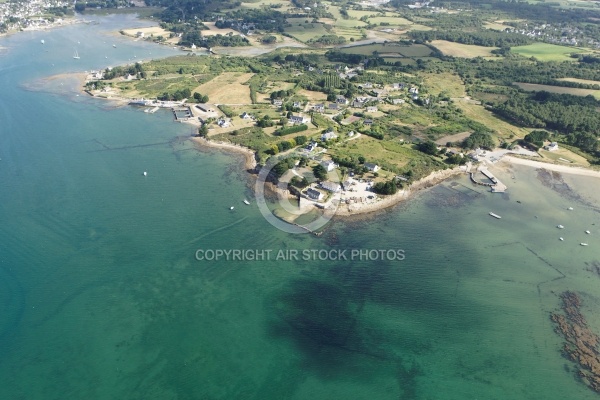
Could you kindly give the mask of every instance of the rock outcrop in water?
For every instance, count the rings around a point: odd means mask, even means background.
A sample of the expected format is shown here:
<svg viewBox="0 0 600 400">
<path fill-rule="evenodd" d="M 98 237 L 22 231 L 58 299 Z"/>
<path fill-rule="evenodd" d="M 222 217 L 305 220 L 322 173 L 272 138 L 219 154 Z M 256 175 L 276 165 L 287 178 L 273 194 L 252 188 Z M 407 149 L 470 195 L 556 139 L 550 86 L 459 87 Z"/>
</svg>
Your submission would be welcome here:
<svg viewBox="0 0 600 400">
<path fill-rule="evenodd" d="M 561 294 L 563 315 L 556 313 L 551 314 L 552 321 L 556 323 L 556 332 L 562 335 L 566 341 L 563 348 L 563 354 L 568 358 L 578 364 L 578 374 L 584 384 L 600 394 L 600 354 L 599 349 L 600 337 L 591 331 L 584 316 L 580 313 L 581 301 L 578 295 L 575 292 L 567 291 Z"/>
</svg>

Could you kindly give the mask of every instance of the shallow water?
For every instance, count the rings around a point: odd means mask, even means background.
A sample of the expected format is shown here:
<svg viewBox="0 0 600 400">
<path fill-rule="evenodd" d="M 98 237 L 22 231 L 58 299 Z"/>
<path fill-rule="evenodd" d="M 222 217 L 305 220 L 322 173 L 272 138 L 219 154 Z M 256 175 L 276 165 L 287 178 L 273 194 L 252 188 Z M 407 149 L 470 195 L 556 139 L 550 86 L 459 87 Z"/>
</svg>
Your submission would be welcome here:
<svg viewBox="0 0 600 400">
<path fill-rule="evenodd" d="M 334 220 L 322 236 L 288 235 L 273 228 L 254 206 L 244 206 L 243 198 L 254 200 L 239 155 L 196 151 L 187 140 L 192 128 L 172 122 L 169 113 L 148 114 L 132 108 L 118 108 L 82 95 L 65 79 L 40 88 L 31 83 L 48 75 L 101 67 L 105 54 L 93 50 L 116 43 L 115 65 L 145 51 L 157 56 L 175 53 L 172 49 L 128 41 L 108 33 L 143 23 L 126 16 L 99 18 L 100 24 L 74 26 L 47 32 L 25 33 L 2 39 L 0 118 L 0 398 L 52 399 L 56 398 L 139 399 L 191 398 L 464 399 L 592 399 L 598 396 L 576 380 L 573 365 L 560 355 L 561 342 L 548 316 L 560 306 L 558 294 L 567 289 L 581 293 L 588 322 L 599 331 L 600 277 L 588 267 L 600 257 L 597 179 L 563 176 L 573 193 L 543 184 L 535 170 L 519 166 L 497 175 L 510 187 L 505 195 L 487 193 L 463 177 L 446 182 L 398 206 L 367 217 Z M 197 249 L 299 250 L 403 250 L 404 260 L 359 259 L 317 260 L 196 261 Z M 70 54 L 76 40 L 81 59 L 75 64 Z M 489 217 L 490 210 L 502 216 L 500 220 Z"/>
</svg>

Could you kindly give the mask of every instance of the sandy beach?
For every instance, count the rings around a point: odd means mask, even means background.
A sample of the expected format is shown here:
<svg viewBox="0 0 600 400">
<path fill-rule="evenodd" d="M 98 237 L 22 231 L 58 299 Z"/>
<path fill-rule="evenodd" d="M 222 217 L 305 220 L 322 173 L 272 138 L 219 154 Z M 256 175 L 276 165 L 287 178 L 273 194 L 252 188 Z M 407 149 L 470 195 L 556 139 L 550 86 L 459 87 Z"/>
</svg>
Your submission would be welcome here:
<svg viewBox="0 0 600 400">
<path fill-rule="evenodd" d="M 535 168 L 540 168 L 553 171 L 569 174 L 574 174 L 583 176 L 587 176 L 600 178 L 600 171 L 578 167 L 573 167 L 565 165 L 554 164 L 537 161 L 521 158 L 506 155 L 501 159 L 499 163 L 506 165 L 507 164 L 515 164 L 529 166 Z"/>
<path fill-rule="evenodd" d="M 198 137 L 192 137 L 191 140 L 199 146 L 217 149 L 221 149 L 228 152 L 233 152 L 243 154 L 245 159 L 244 168 L 247 170 L 253 170 L 256 168 L 257 164 L 254 151 L 244 147 L 227 142 L 223 142 L 211 141 L 204 138 Z"/>
</svg>

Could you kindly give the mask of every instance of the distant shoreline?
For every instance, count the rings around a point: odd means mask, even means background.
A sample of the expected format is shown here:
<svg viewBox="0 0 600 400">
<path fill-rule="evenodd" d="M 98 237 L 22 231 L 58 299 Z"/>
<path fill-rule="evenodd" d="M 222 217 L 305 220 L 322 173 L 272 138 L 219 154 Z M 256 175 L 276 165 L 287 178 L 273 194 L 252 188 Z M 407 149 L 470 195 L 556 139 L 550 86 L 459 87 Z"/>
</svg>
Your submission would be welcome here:
<svg viewBox="0 0 600 400">
<path fill-rule="evenodd" d="M 48 25 L 38 27 L 34 27 L 15 30 L 10 30 L 6 32 L 0 33 L 0 38 L 10 36 L 21 32 L 42 31 L 58 28 L 74 24 L 81 23 L 85 23 L 85 21 L 80 19 L 74 16 L 64 18 L 61 22 L 54 22 Z"/>
</svg>

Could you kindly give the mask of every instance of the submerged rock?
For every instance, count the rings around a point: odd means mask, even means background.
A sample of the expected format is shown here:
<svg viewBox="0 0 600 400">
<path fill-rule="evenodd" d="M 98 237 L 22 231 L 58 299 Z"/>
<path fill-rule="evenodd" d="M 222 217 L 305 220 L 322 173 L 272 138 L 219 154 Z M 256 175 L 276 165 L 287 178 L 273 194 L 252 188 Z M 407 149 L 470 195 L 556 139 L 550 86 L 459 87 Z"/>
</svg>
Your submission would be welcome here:
<svg viewBox="0 0 600 400">
<path fill-rule="evenodd" d="M 578 365 L 577 374 L 583 383 L 595 391 L 600 393 L 600 353 L 598 347 L 600 341 L 600 337 L 593 332 L 589 327 L 585 318 L 580 312 L 581 300 L 575 292 L 567 291 L 561 294 L 563 314 L 555 313 L 551 314 L 551 319 L 556 325 L 556 332 L 563 336 L 566 342 L 563 347 L 563 355 Z"/>
</svg>

